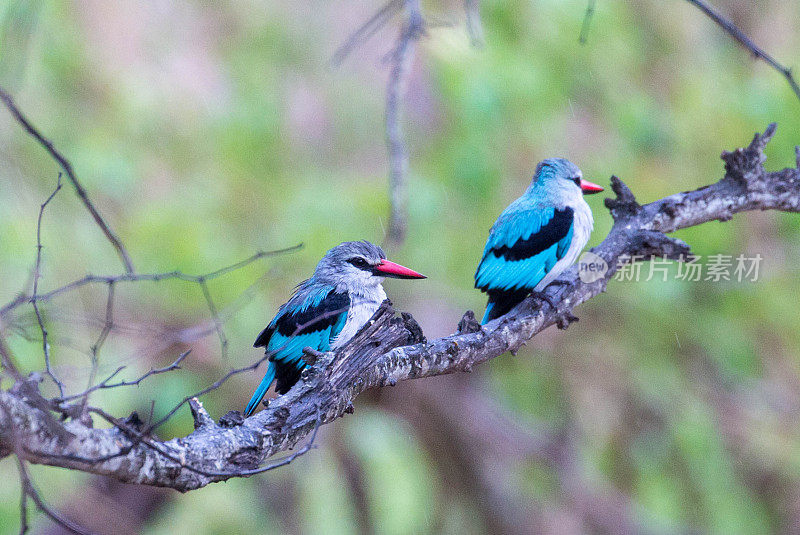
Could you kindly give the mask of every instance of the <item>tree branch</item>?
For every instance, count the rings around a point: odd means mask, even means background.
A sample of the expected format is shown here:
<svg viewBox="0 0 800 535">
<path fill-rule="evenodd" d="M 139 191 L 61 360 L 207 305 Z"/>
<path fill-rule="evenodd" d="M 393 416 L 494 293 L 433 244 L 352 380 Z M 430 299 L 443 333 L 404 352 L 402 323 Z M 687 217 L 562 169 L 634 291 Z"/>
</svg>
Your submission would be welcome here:
<svg viewBox="0 0 800 535">
<path fill-rule="evenodd" d="M 761 59 L 784 76 L 796 96 L 800 99 L 800 87 L 794 77 L 790 68 L 784 66 L 758 46 L 743 32 L 731 21 L 727 19 L 704 0 L 686 0 L 699 9 L 739 43 L 750 51 L 757 59 Z"/>
<path fill-rule="evenodd" d="M 510 351 L 516 351 L 537 333 L 552 325 L 563 325 L 576 306 L 601 293 L 621 264 L 641 254 L 677 258 L 691 254 L 688 244 L 663 234 L 714 220 L 728 221 L 735 213 L 752 210 L 800 211 L 800 170 L 794 167 L 771 173 L 764 170 L 764 148 L 776 129 L 771 124 L 764 134 L 757 134 L 748 147 L 723 153 L 726 175 L 713 185 L 678 194 L 641 206 L 626 185 L 614 176 L 611 184 L 618 198 L 605 201 L 615 221 L 606 239 L 592 251 L 606 261 L 609 268 L 603 277 L 589 284 L 581 281 L 574 266 L 561 275 L 561 283 L 545 290 L 556 307 L 539 307 L 530 297 L 508 315 L 479 328 L 466 316 L 459 334 L 425 342 L 421 329 L 407 313 L 398 318 L 388 302 L 384 304 L 360 333 L 336 353 L 324 353 L 290 392 L 273 400 L 266 409 L 245 421 L 235 412 L 216 422 L 203 411 L 194 410 L 196 430 L 188 436 L 163 442 L 109 416 L 113 429 L 94 429 L 77 420 L 60 421 L 51 414 L 57 408 L 39 395 L 36 386 L 22 380 L 10 391 L 0 391 L 0 457 L 13 453 L 11 429 L 25 447 L 21 454 L 25 462 L 53 465 L 109 476 L 125 482 L 168 487 L 186 492 L 214 482 L 254 473 L 268 457 L 291 448 L 317 427 L 353 411 L 353 400 L 366 389 L 394 385 L 404 380 L 472 370 L 474 366 Z"/>
<path fill-rule="evenodd" d="M 407 176 L 408 166 L 408 155 L 401 124 L 401 102 L 415 54 L 417 41 L 424 32 L 424 20 L 421 13 L 419 0 L 404 0 L 406 19 L 399 34 L 394 48 L 390 55 L 391 68 L 387 88 L 386 111 L 386 136 L 390 167 L 389 185 L 391 210 L 386 239 L 388 244 L 400 245 L 404 241 L 407 228 L 408 196 Z"/>
<path fill-rule="evenodd" d="M 43 245 L 41 239 L 41 229 L 44 212 L 47 206 L 53 199 L 60 190 L 62 186 L 61 178 L 62 174 L 58 173 L 57 184 L 53 191 L 41 205 L 37 219 L 36 234 L 37 241 L 36 250 L 36 256 L 33 273 L 33 287 L 32 291 L 33 295 L 37 295 L 39 281 L 41 274 L 41 261 Z M 48 332 L 45 326 L 43 318 L 37 302 L 34 299 L 31 303 L 42 335 L 42 345 L 45 362 L 46 373 L 57 386 L 61 395 L 64 396 L 64 384 L 54 373 L 51 365 L 50 352 L 50 347 L 48 341 Z"/>
<path fill-rule="evenodd" d="M 20 515 L 21 519 L 20 524 L 20 533 L 23 534 L 28 530 L 27 513 L 27 498 L 30 497 L 40 511 L 47 515 L 52 521 L 61 526 L 70 532 L 79 535 L 91 535 L 91 533 L 71 521 L 48 506 L 40 496 L 33 484 L 24 462 L 21 458 L 18 457 L 18 471 L 20 478 L 21 488 Z"/>
<path fill-rule="evenodd" d="M 16 105 L 10 94 L 0 87 L 0 99 L 23 129 L 39 143 L 61 167 L 69 180 L 73 185 L 78 196 L 101 230 L 117 252 L 124 266 L 126 273 L 133 273 L 134 269 L 132 261 L 125 247 L 103 218 L 90 200 L 86 191 L 74 173 L 71 163 L 56 149 L 52 143 L 42 135 L 22 113 Z"/>
<path fill-rule="evenodd" d="M 466 16 L 466 25 L 472 46 L 477 48 L 484 46 L 484 35 L 483 26 L 481 21 L 480 8 L 480 0 L 464 0 L 464 8 Z"/>
<path fill-rule="evenodd" d="M 589 0 L 586 11 L 584 17 L 581 29 L 579 36 L 579 43 L 583 45 L 587 43 L 588 37 L 588 33 L 591 23 L 593 17 L 595 13 L 596 7 L 596 0 Z"/>
</svg>

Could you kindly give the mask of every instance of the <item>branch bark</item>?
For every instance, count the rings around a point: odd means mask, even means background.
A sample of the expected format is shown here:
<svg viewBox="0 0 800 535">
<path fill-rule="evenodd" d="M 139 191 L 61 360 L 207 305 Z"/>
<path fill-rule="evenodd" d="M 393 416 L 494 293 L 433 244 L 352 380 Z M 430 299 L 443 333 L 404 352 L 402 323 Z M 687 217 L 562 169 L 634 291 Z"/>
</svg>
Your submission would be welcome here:
<svg viewBox="0 0 800 535">
<path fill-rule="evenodd" d="M 676 259 L 692 255 L 688 244 L 664 234 L 715 220 L 728 221 L 735 213 L 752 210 L 800 211 L 800 171 L 796 167 L 768 173 L 764 168 L 764 148 L 776 130 L 773 123 L 746 147 L 722 154 L 727 173 L 719 182 L 693 191 L 681 193 L 641 206 L 621 179 L 611 177 L 616 199 L 605 200 L 615 222 L 607 238 L 592 251 L 604 259 L 610 267 L 602 278 L 590 283 L 581 282 L 575 266 L 562 274 L 560 285 L 551 285 L 546 291 L 556 307 L 528 299 L 508 315 L 481 327 L 468 312 L 455 335 L 426 342 L 420 328 L 408 313 L 397 317 L 387 301 L 359 334 L 338 352 L 323 354 L 290 392 L 272 401 L 266 409 L 244 421 L 234 413 L 216 422 L 203 411 L 194 411 L 196 431 L 187 436 L 163 442 L 142 432 L 135 422 L 110 419 L 115 425 L 110 429 L 95 429 L 78 420 L 61 421 L 53 415 L 54 403 L 41 397 L 35 382 L 21 380 L 9 391 L 0 391 L 0 458 L 14 453 L 14 436 L 24 447 L 16 453 L 26 462 L 58 466 L 109 476 L 125 482 L 167 487 L 182 491 L 194 490 L 213 482 L 252 474 L 268 457 L 291 448 L 319 426 L 353 411 L 353 400 L 366 389 L 395 385 L 400 381 L 465 371 L 508 351 L 515 352 L 537 333 L 552 325 L 567 326 L 576 306 L 603 292 L 620 265 L 641 254 Z"/>
</svg>

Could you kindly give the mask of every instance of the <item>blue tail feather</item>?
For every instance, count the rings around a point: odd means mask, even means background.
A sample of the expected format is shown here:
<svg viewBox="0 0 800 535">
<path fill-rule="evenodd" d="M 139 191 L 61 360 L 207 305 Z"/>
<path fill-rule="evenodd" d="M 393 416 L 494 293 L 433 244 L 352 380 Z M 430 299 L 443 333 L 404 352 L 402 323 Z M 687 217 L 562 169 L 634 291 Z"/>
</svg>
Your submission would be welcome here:
<svg viewBox="0 0 800 535">
<path fill-rule="evenodd" d="M 490 301 L 487 305 L 483 319 L 482 318 L 481 324 L 485 324 L 492 319 L 491 312 L 494 307 L 494 303 Z"/>
<path fill-rule="evenodd" d="M 245 417 L 249 417 L 256 409 L 268 390 L 275 378 L 276 370 L 276 366 L 274 362 L 269 362 L 269 366 L 265 375 L 246 407 L 244 414 Z"/>
</svg>

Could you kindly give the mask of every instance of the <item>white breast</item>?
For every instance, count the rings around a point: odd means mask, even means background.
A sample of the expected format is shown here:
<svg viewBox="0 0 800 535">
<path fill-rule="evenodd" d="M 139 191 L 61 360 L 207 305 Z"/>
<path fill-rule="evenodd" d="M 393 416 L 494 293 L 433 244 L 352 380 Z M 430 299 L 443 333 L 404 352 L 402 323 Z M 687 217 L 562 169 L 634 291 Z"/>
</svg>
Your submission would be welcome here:
<svg viewBox="0 0 800 535">
<path fill-rule="evenodd" d="M 564 271 L 575 262 L 588 241 L 593 228 L 593 219 L 591 209 L 582 197 L 579 202 L 572 206 L 574 212 L 573 233 L 571 243 L 564 257 L 560 259 L 540 282 L 535 286 L 534 291 L 541 291 Z"/>
<path fill-rule="evenodd" d="M 379 284 L 374 287 L 369 289 L 363 293 L 355 294 L 351 292 L 350 297 L 351 303 L 348 311 L 346 323 L 339 334 L 331 343 L 331 349 L 335 350 L 342 346 L 356 335 L 359 330 L 365 325 L 378 309 L 380 305 L 387 297 L 382 285 Z"/>
</svg>

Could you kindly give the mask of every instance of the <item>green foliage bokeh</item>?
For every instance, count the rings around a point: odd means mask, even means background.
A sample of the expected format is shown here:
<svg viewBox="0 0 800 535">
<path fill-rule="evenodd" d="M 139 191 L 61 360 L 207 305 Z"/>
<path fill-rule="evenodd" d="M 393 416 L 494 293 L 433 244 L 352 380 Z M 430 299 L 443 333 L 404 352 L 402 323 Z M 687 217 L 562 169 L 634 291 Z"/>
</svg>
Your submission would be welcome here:
<svg viewBox="0 0 800 535">
<path fill-rule="evenodd" d="M 13 0 L 0 6 L 0 84 L 14 93 L 21 108 L 70 160 L 92 197 L 127 244 L 139 271 L 208 272 L 261 251 L 305 243 L 301 251 L 261 261 L 210 283 L 214 298 L 225 308 L 258 279 L 253 295 L 225 324 L 231 356 L 223 363 L 214 333 L 196 342 L 184 369 L 133 388 L 97 394 L 92 401 L 117 414 L 148 413 L 153 398 L 157 417 L 188 393 L 205 387 L 230 366 L 244 365 L 259 356 L 250 344 L 267 320 L 328 247 L 352 238 L 381 242 L 389 208 L 383 122 L 386 69 L 380 57 L 388 51 L 396 29 L 387 28 L 335 70 L 329 62 L 335 48 L 378 4 L 229 2 L 147 6 Z M 404 108 L 410 155 L 410 209 L 408 241 L 389 256 L 428 275 L 424 284 L 390 281 L 386 288 L 399 308 L 415 313 L 429 337 L 450 334 L 464 309 L 482 310 L 484 300 L 471 281 L 487 230 L 503 207 L 523 190 L 537 161 L 548 156 L 568 156 L 594 181 L 605 185 L 612 173 L 624 179 L 643 203 L 721 178 L 720 150 L 742 146 L 774 120 L 780 126 L 767 151 L 769 170 L 794 165 L 794 145 L 800 141 L 800 103 L 777 72 L 752 58 L 687 2 L 599 2 L 585 45 L 577 43 L 586 2 L 488 0 L 481 3 L 486 45 L 471 48 L 459 5 L 423 5 L 430 19 L 455 22 L 430 26 L 413 67 Z M 765 533 L 785 527 L 786 506 L 746 478 L 741 458 L 789 486 L 800 485 L 798 417 L 764 392 L 791 393 L 800 371 L 800 319 L 795 292 L 800 280 L 796 215 L 750 214 L 676 233 L 700 254 L 762 254 L 762 275 L 756 283 L 619 282 L 578 310 L 582 321 L 564 333 L 545 333 L 517 356 L 495 359 L 478 370 L 497 402 L 518 419 L 557 428 L 572 420 L 582 429 L 582 470 L 600 485 L 609 482 L 630 495 L 640 520 L 654 532 Z M 309 533 L 352 533 L 358 512 L 333 454 L 324 447 L 278 473 L 211 487 L 169 500 L 143 528 L 145 533 L 280 531 L 287 528 L 265 498 L 264 486 L 290 484 L 297 499 L 296 526 Z M 428 452 L 397 417 L 367 408 L 335 424 L 343 429 L 337 439 L 363 464 L 370 519 L 386 533 L 481 531 L 469 504 L 445 501 Z M 38 206 L 54 188 L 58 167 L 2 110 L 0 126 L 0 303 L 10 301 L 30 281 Z M 100 376 L 124 364 L 128 378 L 175 358 L 175 347 L 157 344 L 159 329 L 185 327 L 208 320 L 201 289 L 178 281 L 118 287 L 122 322 L 137 328 L 111 339 L 102 354 Z M 119 261 L 67 184 L 44 214 L 42 287 L 49 290 L 87 273 L 120 273 Z M 73 340 L 77 346 L 53 344 L 57 370 L 75 390 L 85 383 L 90 365 L 85 352 L 97 335 L 105 304 L 101 287 L 55 301 L 44 308 L 57 338 Z M 776 57 L 791 61 L 800 55 L 800 3 L 769 0 L 751 8 L 736 0 L 716 4 Z M 514 477 L 520 493 L 536 503 L 559 503 L 560 485 L 548 468 L 531 461 Z M 89 477 L 38 467 L 32 471 L 46 498 L 58 507 Z M 244 405 L 259 377 L 240 375 L 204 401 L 214 416 Z M 18 488 L 0 484 L 0 534 L 18 530 Z M 7 340 L 25 370 L 42 369 L 40 343 L 12 334 Z M 744 427 L 727 429 L 715 395 L 741 395 Z M 597 221 L 590 245 L 598 244 L 610 227 L 610 216 L 598 195 L 589 199 Z M 161 430 L 172 437 L 189 432 L 192 424 L 185 412 Z M 0 461 L 0 480 L 16 481 L 13 460 Z M 35 339 L 36 327 L 27 309 L 20 322 Z M 736 433 L 746 452 L 731 447 L 730 433 Z M 729 390 L 709 394 L 720 383 Z"/>
</svg>

